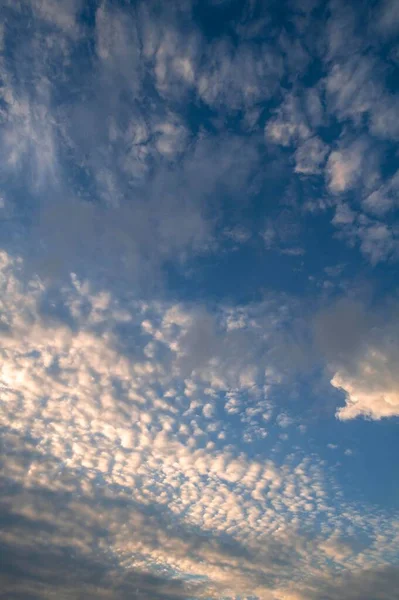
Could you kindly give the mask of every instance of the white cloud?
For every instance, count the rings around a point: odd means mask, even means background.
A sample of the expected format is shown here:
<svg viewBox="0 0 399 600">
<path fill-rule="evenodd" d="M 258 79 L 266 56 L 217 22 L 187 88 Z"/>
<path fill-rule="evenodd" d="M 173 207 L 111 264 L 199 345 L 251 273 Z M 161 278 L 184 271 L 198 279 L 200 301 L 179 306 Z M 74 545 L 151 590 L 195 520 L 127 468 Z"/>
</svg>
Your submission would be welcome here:
<svg viewBox="0 0 399 600">
<path fill-rule="evenodd" d="M 153 74 L 158 92 L 162 95 L 177 102 L 181 102 L 187 93 L 195 87 L 199 77 L 198 70 L 204 43 L 198 31 L 192 27 L 183 34 L 172 17 L 168 19 L 170 25 L 165 28 L 165 22 L 156 11 L 152 10 L 151 6 L 141 5 L 143 53 L 148 63 L 149 68 L 153 70 Z"/>
<path fill-rule="evenodd" d="M 267 121 L 265 128 L 265 136 L 267 141 L 286 147 L 296 147 L 294 158 L 295 162 L 295 172 L 307 175 L 319 173 L 327 153 L 328 148 L 317 135 L 314 135 L 314 131 L 323 121 L 323 110 L 318 91 L 314 88 L 310 88 L 306 94 L 299 95 L 287 94 L 283 102 L 276 111 L 276 115 Z"/>
<path fill-rule="evenodd" d="M 208 403 L 204 405 L 203 409 L 203 413 L 206 418 L 209 419 L 214 415 L 214 406 L 210 403 Z"/>
<path fill-rule="evenodd" d="M 337 417 L 341 420 L 349 420 L 361 416 L 377 420 L 388 417 L 399 416 L 399 382 L 395 380 L 390 372 L 390 367 L 386 365 L 390 358 L 385 356 L 375 356 L 376 353 L 370 350 L 371 358 L 362 362 L 358 365 L 358 372 L 354 377 L 344 371 L 336 373 L 331 381 L 333 386 L 344 391 L 346 395 L 346 405 L 337 411 Z M 377 367 L 382 368 L 387 380 L 383 383 L 380 378 L 381 373 L 376 372 Z"/>
<path fill-rule="evenodd" d="M 161 154 L 165 156 L 175 156 L 181 153 L 185 147 L 188 135 L 188 131 L 183 124 L 179 123 L 176 118 L 158 124 L 155 128 L 155 132 L 159 136 L 155 144 L 158 151 Z"/>
<path fill-rule="evenodd" d="M 366 306 L 360 302 L 341 300 L 327 311 L 318 316 L 316 323 L 317 338 L 326 355 L 328 367 L 333 374 L 331 385 L 345 393 L 345 405 L 337 410 L 337 417 L 343 421 L 359 417 L 371 418 L 376 420 L 399 415 L 399 379 L 396 366 L 399 359 L 399 353 L 396 317 L 397 304 L 375 311 L 371 319 L 366 313 Z"/>
<path fill-rule="evenodd" d="M 364 143 L 356 142 L 344 149 L 333 151 L 329 156 L 326 169 L 328 180 L 328 184 L 330 191 L 336 194 L 344 192 L 354 187 L 362 176 L 363 162 L 363 154 L 366 150 Z"/>
<path fill-rule="evenodd" d="M 283 428 L 286 428 L 292 425 L 294 422 L 293 418 L 286 414 L 286 413 L 282 413 L 278 415 L 276 420 L 278 425 Z"/>
<path fill-rule="evenodd" d="M 346 55 L 343 61 L 334 64 L 326 77 L 326 94 L 329 111 L 333 113 L 343 122 L 349 120 L 359 129 L 363 126 L 365 117 L 369 117 L 368 129 L 374 136 L 384 139 L 398 139 L 399 131 L 397 122 L 398 108 L 398 95 L 388 91 L 382 78 L 385 68 L 383 62 L 364 54 L 354 53 L 349 59 Z"/>
<path fill-rule="evenodd" d="M 375 65 L 371 60 L 363 56 L 355 55 L 353 57 L 343 62 L 334 64 L 327 76 L 326 83 L 326 91 L 329 109 L 337 114 L 341 120 L 352 119 L 356 124 L 360 124 L 362 116 L 371 110 L 375 103 L 380 99 L 381 91 L 374 81 L 374 73 Z"/>
<path fill-rule="evenodd" d="M 301 107 L 301 103 L 298 98 L 288 93 L 284 101 L 276 112 L 276 116 L 271 119 L 266 123 L 265 130 L 266 139 L 274 143 L 284 146 L 289 146 L 298 142 L 298 141 L 305 140 L 311 135 L 311 131 L 307 123 L 306 118 Z"/>
<path fill-rule="evenodd" d="M 247 109 L 270 97 L 277 87 L 283 71 L 282 58 L 277 50 L 266 44 L 260 46 L 245 42 L 235 48 L 224 40 L 210 46 L 207 52 L 207 61 L 198 75 L 197 88 L 198 94 L 203 101 L 213 107 L 226 110 L 238 110 L 243 108 Z"/>
<path fill-rule="evenodd" d="M 372 265 L 388 260 L 396 260 L 399 248 L 398 233 L 395 228 L 389 222 L 380 220 L 375 217 L 382 219 L 397 205 L 397 189 L 396 176 L 386 183 L 378 187 L 378 178 L 372 174 L 370 180 L 371 185 L 367 185 L 367 181 L 362 183 L 366 184 L 363 190 L 364 198 L 361 205 L 365 212 L 363 213 L 353 204 L 342 202 L 337 204 L 332 222 L 339 230 L 338 237 L 347 240 L 351 246 L 358 245 L 362 253 Z M 345 166 L 342 174 L 341 158 L 335 164 L 340 175 L 347 174 Z M 349 183 L 345 180 L 345 186 L 349 187 Z M 352 170 L 353 163 L 348 167 Z M 373 216 L 373 218 L 365 213 Z"/>
</svg>

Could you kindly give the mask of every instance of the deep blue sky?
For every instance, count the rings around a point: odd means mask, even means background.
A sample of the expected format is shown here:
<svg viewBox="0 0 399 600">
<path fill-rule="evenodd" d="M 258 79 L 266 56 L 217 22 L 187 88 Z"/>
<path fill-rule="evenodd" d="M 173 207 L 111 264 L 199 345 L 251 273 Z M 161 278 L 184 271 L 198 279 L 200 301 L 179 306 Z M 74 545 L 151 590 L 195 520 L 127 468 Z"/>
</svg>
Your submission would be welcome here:
<svg viewBox="0 0 399 600">
<path fill-rule="evenodd" d="M 398 485 L 399 349 L 398 263 L 399 259 L 399 6 L 397 2 L 179 0 L 169 1 L 2 0 L 0 30 L 0 424 L 2 468 L 0 587 L 10 599 L 124 599 L 395 600 L 399 586 L 399 489 Z"/>
</svg>

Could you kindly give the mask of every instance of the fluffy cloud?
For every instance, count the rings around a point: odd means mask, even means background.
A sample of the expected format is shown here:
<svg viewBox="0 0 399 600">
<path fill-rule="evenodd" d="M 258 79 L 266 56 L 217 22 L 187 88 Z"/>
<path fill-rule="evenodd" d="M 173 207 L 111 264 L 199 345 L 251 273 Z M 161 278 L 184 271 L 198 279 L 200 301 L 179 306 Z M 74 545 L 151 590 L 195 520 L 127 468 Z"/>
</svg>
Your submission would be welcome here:
<svg viewBox="0 0 399 600">
<path fill-rule="evenodd" d="M 363 174 L 365 155 L 368 146 L 363 142 L 357 141 L 345 148 L 331 152 L 326 167 L 327 172 L 329 189 L 334 193 L 342 193 L 354 187 Z"/>
<path fill-rule="evenodd" d="M 354 377 L 344 372 L 337 372 L 331 380 L 331 384 L 335 387 L 344 391 L 346 395 L 346 406 L 338 410 L 337 415 L 340 420 L 347 420 L 355 418 L 359 416 L 363 416 L 378 420 L 385 417 L 399 416 L 399 395 L 398 382 L 392 379 L 391 369 L 385 367 L 384 372 L 388 377 L 388 381 L 383 382 L 376 377 L 378 367 L 385 366 L 389 359 L 387 356 L 375 357 L 375 353 L 372 359 L 359 364 L 358 372 Z"/>
<path fill-rule="evenodd" d="M 366 307 L 364 303 L 350 300 L 340 300 L 337 304 L 318 316 L 316 323 L 317 337 L 327 356 L 329 367 L 333 374 L 331 384 L 345 393 L 345 405 L 337 410 L 337 417 L 342 420 L 349 420 L 360 416 L 378 420 L 385 417 L 399 416 L 399 380 L 396 366 L 399 356 L 397 324 L 397 304 L 387 307 L 383 313 L 375 313 L 371 320 L 366 317 Z"/>
</svg>

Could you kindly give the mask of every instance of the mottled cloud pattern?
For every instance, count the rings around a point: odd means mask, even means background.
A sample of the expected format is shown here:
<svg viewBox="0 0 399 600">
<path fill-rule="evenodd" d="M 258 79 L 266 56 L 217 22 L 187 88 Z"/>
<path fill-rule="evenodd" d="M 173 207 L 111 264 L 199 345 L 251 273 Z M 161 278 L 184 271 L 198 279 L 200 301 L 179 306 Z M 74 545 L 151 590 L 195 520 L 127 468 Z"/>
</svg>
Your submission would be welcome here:
<svg viewBox="0 0 399 600">
<path fill-rule="evenodd" d="M 253 307 L 252 323 L 247 324 L 252 311 L 219 314 L 220 322 L 200 310 L 177 306 L 134 302 L 122 309 L 109 292 L 92 292 L 89 285 L 74 278 L 55 298 L 38 280 L 20 281 L 21 262 L 2 254 L 2 427 L 9 456 L 4 467 L 5 495 L 2 502 L 16 526 L 2 534 L 2 543 L 17 545 L 17 556 L 36 546 L 53 547 L 62 554 L 68 549 L 90 563 L 93 559 L 110 561 L 143 579 L 144 592 L 150 595 L 151 584 L 142 573 L 172 573 L 171 588 L 181 585 L 188 596 L 190 585 L 212 595 L 231 593 L 283 598 L 305 571 L 311 582 L 315 576 L 333 579 L 349 562 L 355 569 L 385 568 L 394 552 L 399 534 L 387 516 L 369 514 L 366 508 L 350 506 L 342 499 L 337 507 L 330 496 L 341 494 L 323 468 L 323 460 L 294 451 L 281 464 L 264 457 L 249 457 L 236 440 L 250 429 L 252 436 L 267 436 L 270 417 L 269 388 L 276 384 L 272 359 L 265 356 L 263 367 L 253 347 L 277 325 L 276 307 Z M 221 413 L 228 414 L 240 403 L 248 408 L 239 411 L 241 424 L 228 424 Z M 17 541 L 25 522 L 31 523 L 32 532 Z M 277 421 L 284 429 L 292 423 L 281 413 Z M 127 348 L 128 331 L 134 331 L 134 348 Z M 265 315 L 274 322 L 269 332 L 264 323 Z"/>
<path fill-rule="evenodd" d="M 157 1 L 3 0 L 0 33 L 0 427 L 1 457 L 0 597 L 15 599 L 124 599 L 395 600 L 399 586 L 399 492 L 395 476 L 399 406 L 399 304 L 396 276 L 398 264 L 399 15 L 396 2 L 285 1 L 179 0 L 167 6 Z"/>
</svg>

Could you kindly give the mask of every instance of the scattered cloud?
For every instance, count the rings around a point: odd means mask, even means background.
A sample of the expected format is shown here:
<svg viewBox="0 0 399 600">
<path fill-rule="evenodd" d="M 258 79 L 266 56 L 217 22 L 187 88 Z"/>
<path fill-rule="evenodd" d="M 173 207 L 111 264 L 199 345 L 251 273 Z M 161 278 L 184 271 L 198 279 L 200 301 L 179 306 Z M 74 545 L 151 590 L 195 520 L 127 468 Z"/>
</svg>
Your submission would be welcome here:
<svg viewBox="0 0 399 600">
<path fill-rule="evenodd" d="M 327 147 L 318 137 L 314 137 L 307 140 L 296 149 L 295 156 L 296 165 L 295 168 L 295 172 L 307 175 L 320 173 L 323 163 L 328 151 Z"/>
<path fill-rule="evenodd" d="M 109 293 L 92 291 L 89 284 L 75 279 L 56 296 L 38 280 L 23 282 L 23 263 L 2 253 L 2 425 L 7 446 L 13 449 L 6 460 L 3 475 L 8 483 L 9 519 L 17 519 L 18 527 L 2 532 L 2 544 L 14 544 L 17 564 L 34 543 L 39 553 L 50 547 L 53 556 L 70 548 L 73 556 L 82 556 L 80 578 L 89 593 L 95 592 L 84 564 L 95 559 L 109 568 L 116 562 L 126 575 L 100 586 L 104 595 L 115 588 L 122 598 L 132 579 L 140 593 L 168 598 L 169 585 L 172 594 L 198 594 L 197 587 L 209 596 L 235 593 L 282 598 L 294 572 L 310 569 L 309 578 L 325 572 L 331 551 L 323 559 L 318 550 L 325 542 L 324 538 L 309 544 L 305 530 L 325 514 L 334 515 L 325 535 L 345 536 L 345 523 L 328 499 L 332 484 L 324 475 L 318 460 L 297 456 L 280 467 L 269 459 L 257 459 L 229 450 L 229 441 L 234 434 L 217 417 L 217 407 L 238 408 L 252 436 L 268 409 L 263 400 L 266 389 L 274 380 L 270 366 L 261 373 L 256 340 L 266 335 L 266 319 L 261 329 L 244 316 L 244 331 L 233 327 L 220 338 L 212 317 L 177 306 L 151 306 L 140 302 L 122 306 Z M 26 521 L 42 524 L 39 537 L 35 530 L 16 545 L 14 537 Z M 392 535 L 391 523 L 373 522 L 358 512 L 360 528 L 382 527 L 386 539 Z M 344 555 L 364 568 L 368 550 L 355 553 L 349 546 Z M 284 412 L 276 420 L 285 429 L 294 421 Z M 166 586 L 159 578 L 159 572 L 175 574 Z M 284 556 L 277 582 L 274 574 L 277 557 Z M 196 535 L 199 527 L 205 537 L 200 543 Z M 96 532 L 104 531 L 98 548 Z M 14 495 L 21 485 L 25 491 L 23 496 Z M 121 339 L 118 334 L 122 327 L 127 333 Z M 28 585 L 25 577 L 19 585 Z"/>
</svg>

